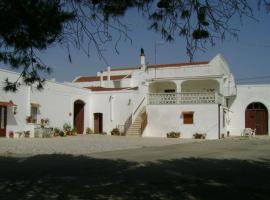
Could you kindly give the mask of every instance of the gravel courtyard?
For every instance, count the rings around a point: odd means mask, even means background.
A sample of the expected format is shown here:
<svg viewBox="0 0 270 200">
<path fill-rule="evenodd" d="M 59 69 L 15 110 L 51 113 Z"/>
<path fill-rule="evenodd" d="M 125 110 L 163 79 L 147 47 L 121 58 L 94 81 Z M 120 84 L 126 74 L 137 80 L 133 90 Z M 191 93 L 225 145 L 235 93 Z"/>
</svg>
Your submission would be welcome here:
<svg viewBox="0 0 270 200">
<path fill-rule="evenodd" d="M 190 143 L 197 142 L 192 139 L 176 139 L 158 138 L 154 138 L 130 137 L 117 136 L 99 135 L 91 134 L 93 135 L 82 135 L 65 137 L 49 138 L 20 138 L 16 139 L 0 138 L 0 155 L 27 155 L 50 154 L 62 154 L 83 155 L 87 155 L 91 153 L 98 152 L 111 151 L 127 149 L 141 148 L 145 147 L 162 146 L 177 144 Z"/>
<path fill-rule="evenodd" d="M 183 200 L 217 200 L 239 199 L 250 200 L 270 200 L 270 137 L 243 138 L 230 138 L 221 140 L 205 141 L 158 138 L 135 138 L 92 135 L 90 136 L 82 136 L 62 138 L 40 139 L 0 139 L 0 200 L 7 200 L 83 200 L 87 199 L 92 200 Z"/>
</svg>

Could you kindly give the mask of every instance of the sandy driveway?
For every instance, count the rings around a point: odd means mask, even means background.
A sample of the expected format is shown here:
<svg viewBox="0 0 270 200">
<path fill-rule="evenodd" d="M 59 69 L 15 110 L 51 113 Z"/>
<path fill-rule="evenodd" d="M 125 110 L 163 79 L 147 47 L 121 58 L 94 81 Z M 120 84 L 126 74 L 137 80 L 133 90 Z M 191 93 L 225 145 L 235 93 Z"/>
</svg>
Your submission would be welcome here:
<svg viewBox="0 0 270 200">
<path fill-rule="evenodd" d="M 27 155 L 50 154 L 62 154 L 83 155 L 87 155 L 96 152 L 113 151 L 117 150 L 132 149 L 157 146 L 164 146 L 176 144 L 199 142 L 198 140 L 188 139 L 178 139 L 156 138 L 129 137 L 119 136 L 93 135 L 80 135 L 76 136 L 63 137 L 51 138 L 22 138 L 16 139 L 0 138 L 0 155 Z"/>
<path fill-rule="evenodd" d="M 230 199 L 245 200 L 270 200 L 270 138 L 238 138 L 215 141 L 207 141 L 192 143 L 184 143 L 193 141 L 158 139 L 125 138 L 86 136 L 88 137 L 60 138 L 34 140 L 0 140 L 2 156 L 0 156 L 0 200 L 7 200 L 87 200 L 183 200 L 226 200 Z M 9 150 L 14 153 L 7 153 L 3 146 L 9 144 Z M 31 153 L 26 156 L 26 152 Z M 58 154 L 49 154 L 54 152 Z"/>
</svg>

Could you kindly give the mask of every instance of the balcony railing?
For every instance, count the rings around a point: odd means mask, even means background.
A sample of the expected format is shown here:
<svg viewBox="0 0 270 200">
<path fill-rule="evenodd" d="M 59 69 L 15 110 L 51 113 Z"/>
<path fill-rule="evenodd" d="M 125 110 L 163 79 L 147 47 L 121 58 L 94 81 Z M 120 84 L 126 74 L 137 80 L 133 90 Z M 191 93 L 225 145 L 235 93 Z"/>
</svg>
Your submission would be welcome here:
<svg viewBox="0 0 270 200">
<path fill-rule="evenodd" d="M 185 92 L 181 93 L 149 93 L 148 96 L 148 104 L 153 105 L 158 105 L 165 104 L 163 105 L 180 104 L 220 104 L 222 103 L 222 99 L 221 95 L 215 92 Z"/>
</svg>

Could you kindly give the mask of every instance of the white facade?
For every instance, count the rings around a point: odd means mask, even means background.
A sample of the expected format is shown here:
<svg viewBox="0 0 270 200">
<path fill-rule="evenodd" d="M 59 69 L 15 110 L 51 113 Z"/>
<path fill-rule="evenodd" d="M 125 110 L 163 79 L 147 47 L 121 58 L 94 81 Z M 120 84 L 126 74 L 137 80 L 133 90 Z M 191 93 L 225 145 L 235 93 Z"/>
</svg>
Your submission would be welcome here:
<svg viewBox="0 0 270 200">
<path fill-rule="evenodd" d="M 44 90 L 40 91 L 31 90 L 30 86 L 23 86 L 15 93 L 9 93 L 1 92 L 0 101 L 3 105 L 11 101 L 18 106 L 7 106 L 6 136 L 11 131 L 31 130 L 33 136 L 34 127 L 38 125 L 41 119 L 48 118 L 50 122 L 50 127 L 61 128 L 65 122 L 77 128 L 77 126 L 83 127 L 81 133 L 85 133 L 86 128 L 90 128 L 94 131 L 109 134 L 112 129 L 116 127 L 121 129 L 127 134 L 134 134 L 139 133 L 146 137 L 166 137 L 166 133 L 173 131 L 181 133 L 181 138 L 192 138 L 195 133 L 205 133 L 207 139 L 217 139 L 229 135 L 241 135 L 242 130 L 250 124 L 246 119 L 246 108 L 252 103 L 262 103 L 269 111 L 270 107 L 270 85 L 258 85 L 236 86 L 233 75 L 230 71 L 229 66 L 221 55 L 217 55 L 211 61 L 203 62 L 156 65 L 145 66 L 145 57 L 141 56 L 141 64 L 135 68 L 121 68 L 117 69 L 110 67 L 94 76 L 86 76 L 76 77 L 73 82 L 64 84 L 51 81 L 47 81 Z M 34 124 L 26 122 L 26 117 L 31 115 L 31 103 L 39 105 L 36 120 Z M 1 83 L 6 78 L 13 80 L 18 79 L 18 74 L 1 69 L 0 74 Z M 268 134 L 269 121 L 267 113 L 267 130 L 264 134 Z"/>
</svg>

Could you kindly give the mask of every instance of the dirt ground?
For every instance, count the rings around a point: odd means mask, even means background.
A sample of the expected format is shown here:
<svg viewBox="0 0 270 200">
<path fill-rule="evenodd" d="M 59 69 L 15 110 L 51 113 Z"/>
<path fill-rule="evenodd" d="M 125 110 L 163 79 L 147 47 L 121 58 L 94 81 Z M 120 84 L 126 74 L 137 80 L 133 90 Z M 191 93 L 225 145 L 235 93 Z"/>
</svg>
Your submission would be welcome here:
<svg viewBox="0 0 270 200">
<path fill-rule="evenodd" d="M 175 144 L 155 146 L 141 146 L 137 148 L 95 152 L 80 155 L 60 154 L 47 154 L 29 155 L 3 154 L 0 158 L 0 199 L 70 199 L 109 199 L 113 200 L 132 199 L 187 199 L 191 200 L 200 199 L 270 199 L 270 140 L 267 136 L 262 138 L 232 138 L 223 140 L 207 141 L 192 143 Z"/>
</svg>

